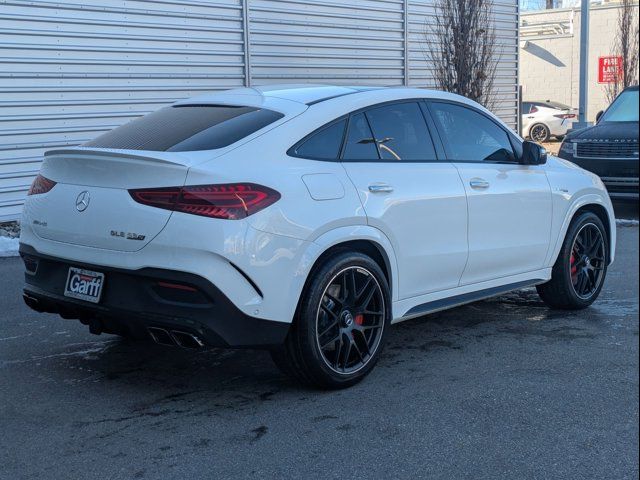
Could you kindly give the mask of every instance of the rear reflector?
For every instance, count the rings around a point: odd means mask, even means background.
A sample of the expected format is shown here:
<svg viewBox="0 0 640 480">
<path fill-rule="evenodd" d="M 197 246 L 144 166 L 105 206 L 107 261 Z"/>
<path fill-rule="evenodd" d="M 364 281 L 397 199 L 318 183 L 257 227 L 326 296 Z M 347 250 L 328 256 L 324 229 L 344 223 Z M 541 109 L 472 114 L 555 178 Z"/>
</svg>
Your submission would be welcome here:
<svg viewBox="0 0 640 480">
<path fill-rule="evenodd" d="M 280 194 L 276 191 L 264 186 L 248 183 L 235 184 L 198 185 L 179 187 L 170 187 L 128 190 L 135 202 L 163 209 L 213 218 L 226 219 L 241 219 L 253 214 L 271 205 L 280 199 Z"/>
<path fill-rule="evenodd" d="M 198 290 L 196 288 L 185 285 L 159 281 L 157 285 L 164 288 L 168 288 L 177 290 L 181 290 L 195 292 Z"/>
<path fill-rule="evenodd" d="M 35 274 L 37 271 L 38 265 L 39 263 L 37 258 L 26 255 L 23 255 L 22 257 L 25 267 L 27 273 L 31 274 Z"/>
<path fill-rule="evenodd" d="M 167 281 L 157 281 L 152 287 L 152 289 L 157 296 L 162 300 L 167 302 L 194 305 L 203 305 L 210 304 L 213 302 L 201 291 L 195 287 L 179 283 L 175 283 Z"/>
<path fill-rule="evenodd" d="M 27 194 L 28 195 L 34 195 L 46 193 L 50 191 L 57 183 L 39 174 L 33 181 Z"/>
<path fill-rule="evenodd" d="M 563 119 L 576 118 L 576 114 L 556 114 L 558 115 L 554 115 L 554 117 Z"/>
</svg>

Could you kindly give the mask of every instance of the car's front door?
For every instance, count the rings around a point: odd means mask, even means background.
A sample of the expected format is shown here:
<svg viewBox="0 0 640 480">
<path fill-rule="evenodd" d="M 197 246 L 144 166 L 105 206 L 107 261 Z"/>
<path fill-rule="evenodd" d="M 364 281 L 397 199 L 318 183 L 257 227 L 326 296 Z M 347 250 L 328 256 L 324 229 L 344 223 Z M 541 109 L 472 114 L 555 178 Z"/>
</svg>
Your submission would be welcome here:
<svg viewBox="0 0 640 480">
<path fill-rule="evenodd" d="M 514 146 L 518 140 L 498 123 L 482 112 L 461 104 L 435 101 L 428 104 L 449 159 L 457 167 L 467 193 L 469 220 L 469 258 L 460 284 L 471 284 L 534 271 L 543 268 L 550 242 L 552 213 L 552 196 L 544 165 L 523 165 L 517 162 Z"/>
<path fill-rule="evenodd" d="M 467 208 L 465 190 L 458 173 L 454 166 L 437 155 L 422 106 L 416 101 L 380 105 L 351 115 L 342 155 L 343 165 L 358 191 L 370 224 L 384 232 L 393 245 L 398 266 L 399 300 L 458 286 L 467 258 Z"/>
</svg>

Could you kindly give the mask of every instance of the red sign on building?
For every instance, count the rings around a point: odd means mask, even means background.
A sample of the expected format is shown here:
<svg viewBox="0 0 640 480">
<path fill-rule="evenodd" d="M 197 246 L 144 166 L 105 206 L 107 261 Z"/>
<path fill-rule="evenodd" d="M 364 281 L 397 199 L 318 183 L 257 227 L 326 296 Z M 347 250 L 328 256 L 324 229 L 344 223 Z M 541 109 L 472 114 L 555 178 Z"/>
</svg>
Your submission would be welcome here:
<svg viewBox="0 0 640 480">
<path fill-rule="evenodd" d="M 599 57 L 598 66 L 598 83 L 604 84 L 609 83 L 616 83 L 621 80 L 622 74 L 622 68 L 623 56 L 605 56 Z"/>
</svg>

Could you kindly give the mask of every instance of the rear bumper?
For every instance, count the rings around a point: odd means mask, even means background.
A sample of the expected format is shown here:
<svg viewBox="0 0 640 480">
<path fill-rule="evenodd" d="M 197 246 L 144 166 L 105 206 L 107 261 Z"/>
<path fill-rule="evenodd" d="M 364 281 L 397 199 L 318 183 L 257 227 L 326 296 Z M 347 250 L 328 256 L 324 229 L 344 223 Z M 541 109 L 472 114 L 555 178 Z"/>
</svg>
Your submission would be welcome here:
<svg viewBox="0 0 640 480">
<path fill-rule="evenodd" d="M 571 124 L 570 124 L 568 119 L 564 119 L 557 122 L 552 122 L 550 126 L 550 131 L 552 136 L 566 136 L 568 130 Z"/>
<path fill-rule="evenodd" d="M 289 329 L 289 323 L 254 318 L 240 311 L 214 284 L 196 274 L 153 268 L 130 270 L 100 266 L 77 262 L 72 262 L 41 254 L 32 247 L 22 244 L 19 253 L 30 265 L 25 275 L 24 300 L 34 310 L 59 314 L 65 318 L 78 319 L 89 326 L 94 333 L 104 332 L 125 334 L 135 338 L 150 338 L 148 329 L 153 327 L 184 332 L 197 336 L 206 346 L 267 348 L 283 343 Z M 105 280 L 100 304 L 94 304 L 70 298 L 64 296 L 64 287 L 68 270 L 71 266 L 105 273 Z M 167 284 L 187 286 L 187 289 L 174 289 L 161 286 Z"/>
</svg>

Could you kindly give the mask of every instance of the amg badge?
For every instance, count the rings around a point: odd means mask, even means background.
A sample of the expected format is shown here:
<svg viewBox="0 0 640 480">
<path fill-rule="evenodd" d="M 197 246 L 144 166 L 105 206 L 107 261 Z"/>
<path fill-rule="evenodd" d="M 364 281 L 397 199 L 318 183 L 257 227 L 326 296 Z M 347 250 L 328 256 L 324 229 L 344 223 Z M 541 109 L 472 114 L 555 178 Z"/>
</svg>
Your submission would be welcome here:
<svg viewBox="0 0 640 480">
<path fill-rule="evenodd" d="M 147 237 L 144 235 L 138 234 L 136 233 L 119 231 L 111 230 L 110 235 L 116 237 L 118 237 L 129 240 L 136 240 L 141 241 L 145 239 Z"/>
</svg>

